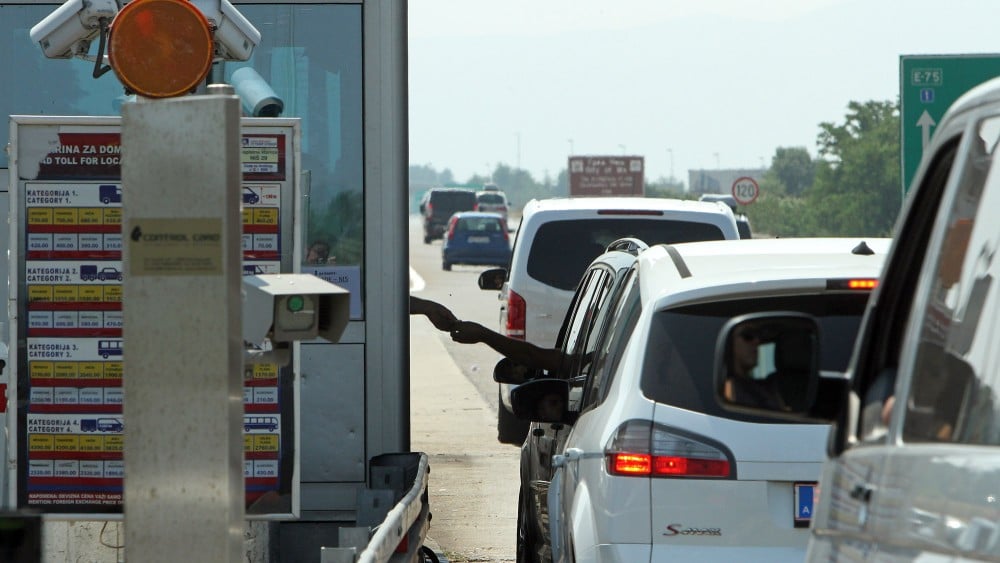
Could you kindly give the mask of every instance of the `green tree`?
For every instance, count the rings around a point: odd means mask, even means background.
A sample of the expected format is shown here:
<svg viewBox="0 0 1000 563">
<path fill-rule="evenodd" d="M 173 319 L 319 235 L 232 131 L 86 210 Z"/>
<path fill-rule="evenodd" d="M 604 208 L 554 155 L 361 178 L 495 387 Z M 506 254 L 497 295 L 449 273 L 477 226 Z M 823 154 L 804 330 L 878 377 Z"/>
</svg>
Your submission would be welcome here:
<svg viewBox="0 0 1000 563">
<path fill-rule="evenodd" d="M 790 196 L 800 196 L 814 181 L 816 170 L 816 165 L 805 147 L 777 147 L 768 174 L 773 175 L 773 179 L 780 185 L 780 192 Z"/>
<path fill-rule="evenodd" d="M 821 123 L 818 139 L 819 155 L 815 183 L 804 193 L 808 203 L 808 227 L 817 235 L 845 236 L 852 235 L 889 236 L 901 204 L 900 183 L 899 103 L 887 101 L 869 101 L 864 103 L 851 101 L 843 124 Z"/>
</svg>

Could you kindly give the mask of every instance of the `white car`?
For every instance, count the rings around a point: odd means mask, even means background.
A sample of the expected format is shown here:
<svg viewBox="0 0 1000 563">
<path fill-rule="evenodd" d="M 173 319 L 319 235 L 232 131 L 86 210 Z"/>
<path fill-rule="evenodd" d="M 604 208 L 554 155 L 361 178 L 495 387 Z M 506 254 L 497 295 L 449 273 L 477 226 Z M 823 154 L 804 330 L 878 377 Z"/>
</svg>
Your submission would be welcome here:
<svg viewBox="0 0 1000 563">
<path fill-rule="evenodd" d="M 889 239 L 761 239 L 652 246 L 639 254 L 632 276 L 615 305 L 608 338 L 589 359 L 579 410 L 558 419 L 572 423 L 562 453 L 552 460 L 556 469 L 547 497 L 553 561 L 618 562 L 682 560 L 703 561 L 801 561 L 805 555 L 812 505 L 827 443 L 828 425 L 791 423 L 776 414 L 765 416 L 728 411 L 716 401 L 715 360 L 720 332 L 732 319 L 776 310 L 811 315 L 820 324 L 820 367 L 834 388 L 841 388 L 867 299 L 881 269 Z M 764 326 L 745 336 L 757 352 L 745 384 L 774 393 L 769 399 L 797 406 L 826 391 L 773 384 L 770 377 L 809 367 L 800 365 L 811 349 L 798 338 L 770 341 Z M 544 396 L 531 388 L 553 385 L 568 397 L 571 381 L 538 379 L 519 386 L 514 393 L 515 412 L 536 412 L 521 401 Z"/>
<path fill-rule="evenodd" d="M 483 289 L 500 290 L 500 332 L 510 337 L 522 339 L 542 347 L 555 347 L 558 332 L 575 290 L 589 264 L 614 241 L 626 237 L 636 238 L 650 244 L 731 239 L 740 238 L 732 210 L 724 204 L 660 198 L 620 197 L 577 197 L 534 200 L 525 205 L 513 246 L 510 266 L 505 270 L 487 270 L 480 275 L 479 286 Z M 498 440 L 504 443 L 522 444 L 528 426 L 513 416 L 510 409 L 509 385 L 502 384 L 499 391 L 502 408 L 498 408 Z"/>
</svg>

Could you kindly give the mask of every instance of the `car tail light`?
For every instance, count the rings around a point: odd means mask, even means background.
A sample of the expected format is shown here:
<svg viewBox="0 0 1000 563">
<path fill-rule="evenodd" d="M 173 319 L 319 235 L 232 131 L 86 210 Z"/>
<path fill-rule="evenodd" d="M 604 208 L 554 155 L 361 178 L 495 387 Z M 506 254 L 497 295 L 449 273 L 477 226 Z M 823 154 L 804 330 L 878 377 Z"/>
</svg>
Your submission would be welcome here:
<svg viewBox="0 0 1000 563">
<path fill-rule="evenodd" d="M 427 215 L 429 216 L 433 216 L 433 204 L 429 201 L 428 201 L 425 206 L 425 210 Z"/>
<path fill-rule="evenodd" d="M 663 211 L 659 210 L 629 209 L 624 209 L 620 210 L 614 209 L 602 209 L 597 211 L 597 215 L 633 215 L 656 216 L 660 216 L 664 215 Z"/>
<path fill-rule="evenodd" d="M 524 299 L 514 291 L 508 290 L 507 316 L 506 325 L 506 332 L 508 337 L 524 340 L 525 336 L 526 308 L 526 303 Z"/>
<path fill-rule="evenodd" d="M 831 279 L 827 280 L 827 289 L 834 290 L 871 290 L 876 288 L 879 280 L 872 278 L 859 278 L 857 279 Z"/>
<path fill-rule="evenodd" d="M 731 478 L 734 465 L 733 457 L 720 447 L 709 443 L 710 439 L 673 431 L 650 421 L 632 420 L 621 425 L 606 446 L 605 451 L 609 473 L 613 475 L 651 477 Z"/>
<path fill-rule="evenodd" d="M 457 223 L 457 219 L 453 217 L 449 221 L 447 237 L 449 241 L 453 240 L 456 227 Z"/>
<path fill-rule="evenodd" d="M 473 207 L 473 211 L 479 211 L 480 209 L 480 205 L 477 201 L 477 203 L 475 203 Z"/>
</svg>

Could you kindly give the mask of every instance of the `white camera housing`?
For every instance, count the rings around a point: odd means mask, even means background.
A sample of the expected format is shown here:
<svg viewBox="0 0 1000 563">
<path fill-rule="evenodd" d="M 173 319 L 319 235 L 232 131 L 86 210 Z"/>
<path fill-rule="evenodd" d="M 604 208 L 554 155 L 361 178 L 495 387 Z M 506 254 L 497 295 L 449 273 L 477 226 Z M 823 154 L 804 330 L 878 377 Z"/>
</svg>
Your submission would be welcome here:
<svg viewBox="0 0 1000 563">
<path fill-rule="evenodd" d="M 190 0 L 201 11 L 214 29 L 215 55 L 217 59 L 232 61 L 248 61 L 261 39 L 261 34 L 239 10 L 228 0 Z"/>
<path fill-rule="evenodd" d="M 245 114 L 255 117 L 279 117 L 283 111 L 284 106 L 282 100 L 264 78 L 251 67 L 247 66 L 239 68 L 232 73 L 230 81 L 241 100 Z"/>
<path fill-rule="evenodd" d="M 311 274 L 261 274 L 243 277 L 244 302 L 243 307 L 243 341 L 257 346 L 267 339 L 276 344 L 320 338 L 337 343 L 346 326 L 350 313 L 349 291 Z"/>
<path fill-rule="evenodd" d="M 118 6 L 115 0 L 68 0 L 34 26 L 29 33 L 31 40 L 39 44 L 45 56 L 49 58 L 61 58 L 66 59 L 78 56 L 86 56 L 89 50 L 91 41 L 100 34 L 100 18 L 106 18 L 109 24 L 118 12 Z"/>
</svg>

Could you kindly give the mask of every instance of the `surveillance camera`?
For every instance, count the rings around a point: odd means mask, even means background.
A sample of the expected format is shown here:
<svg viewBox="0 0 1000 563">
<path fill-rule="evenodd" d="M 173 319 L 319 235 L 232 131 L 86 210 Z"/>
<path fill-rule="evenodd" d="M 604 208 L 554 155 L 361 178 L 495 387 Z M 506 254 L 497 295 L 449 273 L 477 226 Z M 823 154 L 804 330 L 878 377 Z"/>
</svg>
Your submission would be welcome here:
<svg viewBox="0 0 1000 563">
<path fill-rule="evenodd" d="M 241 99 L 244 110 L 247 115 L 258 117 L 279 117 L 283 110 L 283 102 L 267 82 L 251 67 L 242 67 L 232 72 L 231 81 L 234 88 Z"/>
<path fill-rule="evenodd" d="M 349 294 L 347 290 L 311 274 L 261 274 L 243 277 L 244 300 L 243 307 L 243 341 L 253 344 L 260 344 L 268 337 L 272 343 L 280 344 L 320 337 L 332 342 L 338 341 L 347 323 L 349 316 Z"/>
<path fill-rule="evenodd" d="M 215 54 L 216 58 L 229 61 L 245 61 L 249 59 L 254 49 L 261 39 L 261 34 L 250 22 L 229 0 L 190 0 L 198 8 L 214 28 Z"/>
<path fill-rule="evenodd" d="M 84 56 L 88 53 L 91 41 L 101 32 L 100 19 L 104 17 L 109 24 L 119 10 L 115 0 L 68 0 L 34 26 L 29 33 L 31 40 L 39 44 L 47 58 L 71 58 L 75 56 Z"/>
</svg>

